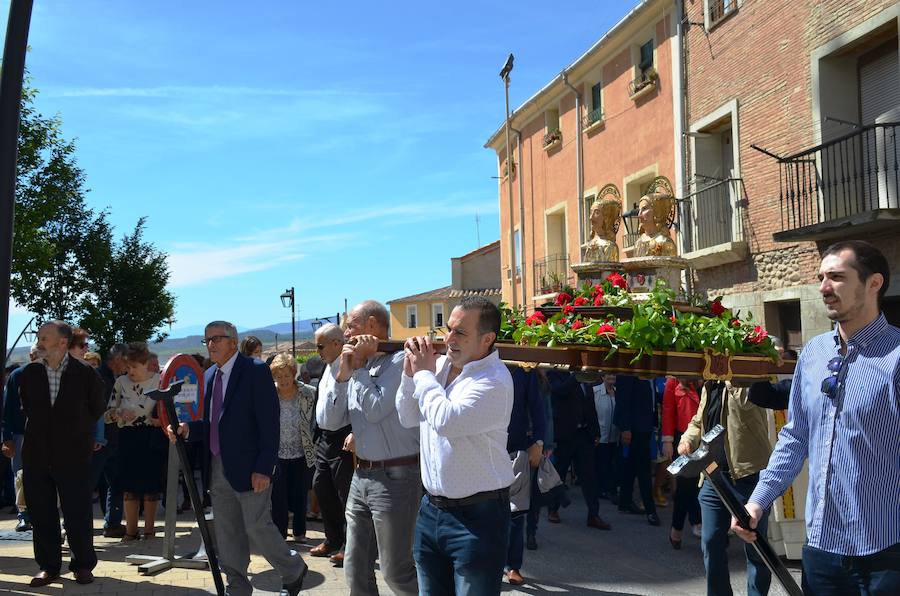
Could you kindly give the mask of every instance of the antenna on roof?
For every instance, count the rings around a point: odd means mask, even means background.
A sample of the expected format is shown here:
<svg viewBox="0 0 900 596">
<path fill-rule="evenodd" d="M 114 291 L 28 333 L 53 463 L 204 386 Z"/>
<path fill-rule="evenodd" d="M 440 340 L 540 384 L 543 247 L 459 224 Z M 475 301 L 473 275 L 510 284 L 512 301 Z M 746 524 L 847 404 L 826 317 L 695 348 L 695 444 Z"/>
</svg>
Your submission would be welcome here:
<svg viewBox="0 0 900 596">
<path fill-rule="evenodd" d="M 476 231 L 477 245 L 479 249 L 481 247 L 480 238 L 480 231 L 479 224 L 480 220 L 477 210 L 475 213 L 475 223 Z"/>
</svg>

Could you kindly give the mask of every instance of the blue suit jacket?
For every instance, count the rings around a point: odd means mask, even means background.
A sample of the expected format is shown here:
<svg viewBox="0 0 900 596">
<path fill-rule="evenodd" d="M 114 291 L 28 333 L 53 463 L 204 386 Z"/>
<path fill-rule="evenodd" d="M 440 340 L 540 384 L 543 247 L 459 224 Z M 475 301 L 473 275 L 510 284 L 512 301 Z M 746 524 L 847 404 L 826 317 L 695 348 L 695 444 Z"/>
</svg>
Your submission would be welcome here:
<svg viewBox="0 0 900 596">
<path fill-rule="evenodd" d="M 221 456 L 225 476 L 236 492 L 252 491 L 251 474 L 258 473 L 273 477 L 275 473 L 280 435 L 280 410 L 274 382 L 268 366 L 238 353 L 228 381 L 224 396 L 224 408 L 219 421 L 219 432 Z M 211 401 L 214 376 L 219 367 L 214 365 L 205 372 L 204 418 L 202 422 L 192 423 L 192 434 L 198 424 L 202 424 L 205 458 L 208 466 Z"/>
</svg>

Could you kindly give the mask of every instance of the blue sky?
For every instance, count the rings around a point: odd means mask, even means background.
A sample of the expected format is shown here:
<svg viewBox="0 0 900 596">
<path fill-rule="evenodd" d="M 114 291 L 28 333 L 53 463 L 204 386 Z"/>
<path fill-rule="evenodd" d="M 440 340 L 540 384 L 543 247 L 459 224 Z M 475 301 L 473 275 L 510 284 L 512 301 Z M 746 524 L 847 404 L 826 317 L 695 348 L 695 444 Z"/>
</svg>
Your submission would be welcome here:
<svg viewBox="0 0 900 596">
<path fill-rule="evenodd" d="M 503 84 L 497 74 L 510 50 L 517 55 L 509 94 L 513 107 L 525 100 L 588 48 L 635 3 L 610 1 L 555 6 L 534 2 L 343 2 L 333 4 L 275 0 L 250 5 L 238 1 L 36 0 L 27 61 L 41 112 L 61 115 L 65 137 L 77 139 L 77 159 L 86 172 L 89 204 L 99 209 L 109 207 L 118 233 L 129 231 L 140 216 L 148 216 L 147 238 L 170 254 L 171 288 L 177 297 L 175 330 L 224 317 L 245 328 L 290 320 L 277 296 L 287 287 L 295 285 L 300 318 L 328 315 L 368 297 L 384 301 L 450 284 L 450 258 L 477 249 L 475 215 L 479 214 L 482 245 L 499 238 L 495 155 L 482 145 L 504 118 Z M 28 315 L 15 307 L 10 316 L 10 338 L 14 340 Z"/>
</svg>

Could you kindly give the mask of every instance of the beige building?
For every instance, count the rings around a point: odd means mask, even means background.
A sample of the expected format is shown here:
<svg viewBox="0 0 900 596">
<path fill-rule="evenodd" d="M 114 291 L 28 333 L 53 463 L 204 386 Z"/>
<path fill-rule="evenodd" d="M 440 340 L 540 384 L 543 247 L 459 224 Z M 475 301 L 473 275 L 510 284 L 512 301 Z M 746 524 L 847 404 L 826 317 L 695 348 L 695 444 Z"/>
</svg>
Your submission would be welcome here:
<svg viewBox="0 0 900 596">
<path fill-rule="evenodd" d="M 421 293 L 392 300 L 388 302 L 391 318 L 390 339 L 405 339 L 412 336 L 425 335 L 432 331 L 441 332 L 451 311 L 463 297 L 479 295 L 487 297 L 495 303 L 499 303 L 501 295 L 500 284 L 500 242 L 496 241 L 460 257 L 451 258 L 451 285 Z"/>
</svg>

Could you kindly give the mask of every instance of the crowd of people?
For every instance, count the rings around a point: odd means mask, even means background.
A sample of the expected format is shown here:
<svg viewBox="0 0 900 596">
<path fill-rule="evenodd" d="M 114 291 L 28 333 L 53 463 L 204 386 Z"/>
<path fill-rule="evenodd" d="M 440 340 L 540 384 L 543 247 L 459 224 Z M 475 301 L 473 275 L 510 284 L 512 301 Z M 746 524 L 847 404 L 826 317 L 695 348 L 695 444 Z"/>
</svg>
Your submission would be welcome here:
<svg viewBox="0 0 900 596">
<path fill-rule="evenodd" d="M 890 279 L 886 259 L 867 243 L 845 242 L 828 248 L 822 262 L 820 292 L 836 331 L 810 340 L 800 357 L 794 378 L 742 387 L 716 381 L 700 384 L 672 377 L 655 379 L 507 365 L 494 347 L 500 328 L 500 310 L 484 297 L 464 298 L 447 319 L 443 356 L 430 336 L 409 338 L 400 352 L 380 353 L 378 343 L 389 338 L 389 311 L 370 299 L 349 310 L 343 325 L 324 324 L 314 335 L 319 358 L 302 366 L 285 353 L 262 362 L 262 343 L 253 337 L 240 341 L 234 324 L 215 320 L 205 327 L 204 419 L 163 430 L 147 392 L 159 386 L 159 365 L 143 342 L 115 346 L 103 362 L 87 351 L 88 333 L 56 320 L 41 326 L 30 364 L 10 372 L 4 391 L 3 448 L 21 485 L 19 529 L 33 528 L 35 560 L 40 570 L 30 583 L 38 587 L 58 580 L 62 564 L 61 538 L 68 540 L 76 582 L 90 584 L 97 559 L 92 544 L 92 492 L 100 489 L 105 535 L 127 541 L 152 538 L 165 475 L 166 436 L 174 442 L 176 432 L 190 441 L 216 521 L 217 549 L 229 595 L 252 594 L 248 574 L 251 546 L 282 575 L 284 594 L 299 594 L 309 567 L 287 540 L 306 541 L 307 515 L 320 512 L 325 538 L 308 552 L 344 568 L 348 590 L 353 595 L 376 595 L 376 560 L 384 581 L 395 594 L 498 594 L 503 581 L 523 585 L 524 550 L 539 550 L 538 522 L 561 523 L 576 484 L 586 505 L 586 527 L 614 533 L 615 520 L 600 517 L 599 500 L 608 498 L 622 514 L 642 515 L 651 526 L 660 526 L 659 507 L 674 507 L 667 542 L 680 551 L 688 522 L 703 551 L 708 595 L 731 594 L 727 553 L 730 531 L 745 539 L 748 594 L 768 594 L 772 575 L 749 543 L 766 533 L 768 511 L 809 458 L 811 465 L 806 517 L 808 538 L 803 557 L 803 589 L 806 594 L 894 594 L 900 592 L 900 518 L 896 515 L 900 482 L 900 330 L 888 324 L 879 307 Z M 665 464 L 698 448 L 702 435 L 718 424 L 726 429 L 726 442 L 718 469 L 752 516 L 755 532 L 737 526 L 713 489 L 699 478 L 671 478 Z M 788 408 L 791 416 L 772 451 L 766 410 Z M 66 524 L 63 535 L 56 500 Z"/>
</svg>

